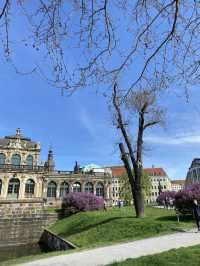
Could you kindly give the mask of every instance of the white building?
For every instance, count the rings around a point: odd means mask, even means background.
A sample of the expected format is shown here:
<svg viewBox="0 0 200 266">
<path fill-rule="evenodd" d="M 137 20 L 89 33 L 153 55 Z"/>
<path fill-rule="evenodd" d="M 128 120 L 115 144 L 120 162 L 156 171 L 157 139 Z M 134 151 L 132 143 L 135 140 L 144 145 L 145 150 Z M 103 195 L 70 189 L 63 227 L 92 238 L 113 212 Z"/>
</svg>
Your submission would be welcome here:
<svg viewBox="0 0 200 266">
<path fill-rule="evenodd" d="M 185 185 L 185 180 L 172 180 L 171 183 L 171 190 L 177 192 L 183 189 L 184 189 Z"/>
</svg>

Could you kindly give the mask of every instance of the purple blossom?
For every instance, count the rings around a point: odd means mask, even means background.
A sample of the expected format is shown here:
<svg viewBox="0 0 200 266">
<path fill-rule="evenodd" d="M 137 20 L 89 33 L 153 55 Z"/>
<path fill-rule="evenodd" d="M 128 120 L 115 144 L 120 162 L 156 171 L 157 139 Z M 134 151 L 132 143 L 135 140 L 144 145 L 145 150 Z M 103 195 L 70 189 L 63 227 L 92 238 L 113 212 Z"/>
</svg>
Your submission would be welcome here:
<svg viewBox="0 0 200 266">
<path fill-rule="evenodd" d="M 177 209 L 181 212 L 185 213 L 186 212 L 191 212 L 191 211 L 193 207 L 193 200 L 196 199 L 199 203 L 200 201 L 200 183 L 196 183 L 188 187 L 187 188 L 176 193 L 175 198 L 175 203 L 176 209 Z"/>
<path fill-rule="evenodd" d="M 84 211 L 89 211 L 103 209 L 104 205 L 104 199 L 101 197 L 95 196 L 94 194 L 85 192 L 71 192 L 73 193 L 69 193 L 63 198 L 62 207 L 65 209 L 72 209 L 75 211 L 73 212 Z"/>
<path fill-rule="evenodd" d="M 166 205 L 165 204 L 170 202 L 172 199 L 173 203 L 175 198 L 176 192 L 174 191 L 167 191 L 163 192 L 158 196 L 156 200 L 158 204 L 162 205 Z"/>
</svg>

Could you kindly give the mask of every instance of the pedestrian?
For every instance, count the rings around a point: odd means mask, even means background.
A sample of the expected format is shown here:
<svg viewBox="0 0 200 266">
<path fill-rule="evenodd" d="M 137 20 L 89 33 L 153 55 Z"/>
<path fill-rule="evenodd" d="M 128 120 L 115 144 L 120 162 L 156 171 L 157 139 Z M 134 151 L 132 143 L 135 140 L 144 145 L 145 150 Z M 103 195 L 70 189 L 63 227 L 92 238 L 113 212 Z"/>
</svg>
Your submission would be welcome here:
<svg viewBox="0 0 200 266">
<path fill-rule="evenodd" d="M 122 201 L 118 200 L 118 208 L 121 208 L 121 202 Z"/>
<path fill-rule="evenodd" d="M 197 200 L 195 198 L 193 201 L 193 212 L 195 220 L 197 225 L 198 231 L 200 231 L 200 207 Z"/>
</svg>

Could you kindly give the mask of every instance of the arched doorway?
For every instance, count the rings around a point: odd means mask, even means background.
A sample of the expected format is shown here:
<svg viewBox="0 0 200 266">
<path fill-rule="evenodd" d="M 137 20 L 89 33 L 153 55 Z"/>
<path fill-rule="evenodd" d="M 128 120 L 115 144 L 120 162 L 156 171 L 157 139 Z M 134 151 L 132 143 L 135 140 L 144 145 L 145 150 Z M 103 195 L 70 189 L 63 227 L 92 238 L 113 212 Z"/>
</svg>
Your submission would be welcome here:
<svg viewBox="0 0 200 266">
<path fill-rule="evenodd" d="M 13 179 L 10 179 L 8 186 L 8 197 L 11 198 L 18 198 L 19 194 L 20 183 L 19 179 L 15 178 L 11 178 Z"/>
<path fill-rule="evenodd" d="M 18 154 L 14 154 L 12 157 L 11 161 L 12 165 L 13 168 L 16 169 L 20 168 L 21 160 L 21 156 Z"/>
<path fill-rule="evenodd" d="M 79 182 L 75 182 L 72 186 L 72 191 L 75 192 L 81 192 L 81 184 Z"/>
<path fill-rule="evenodd" d="M 85 192 L 92 193 L 93 193 L 93 184 L 91 182 L 87 182 L 85 185 Z"/>
<path fill-rule="evenodd" d="M 28 197 L 33 197 L 34 196 L 35 184 L 34 180 L 30 179 L 28 179 L 25 185 L 25 196 Z"/>
<path fill-rule="evenodd" d="M 28 169 L 32 169 L 33 167 L 33 156 L 32 155 L 28 155 L 26 159 L 26 164 L 28 168 Z"/>
<path fill-rule="evenodd" d="M 57 184 L 55 182 L 51 181 L 48 183 L 47 190 L 47 198 L 56 198 Z"/>
<path fill-rule="evenodd" d="M 68 192 L 69 194 L 69 184 L 66 182 L 62 182 L 60 188 L 60 198 L 63 198 Z"/>
<path fill-rule="evenodd" d="M 98 182 L 96 186 L 96 196 L 99 196 L 104 197 L 104 185 L 100 182 Z"/>
</svg>

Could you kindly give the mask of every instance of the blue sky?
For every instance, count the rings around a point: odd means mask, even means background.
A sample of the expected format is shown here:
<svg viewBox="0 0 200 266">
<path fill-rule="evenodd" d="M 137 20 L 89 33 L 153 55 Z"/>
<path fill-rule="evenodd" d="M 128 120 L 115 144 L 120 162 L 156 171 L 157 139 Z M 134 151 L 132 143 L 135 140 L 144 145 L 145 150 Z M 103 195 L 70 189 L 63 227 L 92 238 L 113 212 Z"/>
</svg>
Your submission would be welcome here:
<svg viewBox="0 0 200 266">
<path fill-rule="evenodd" d="M 0 67 L 0 75 L 1 81 L 0 86 L 1 92 L 0 103 L 1 107 L 0 118 L 0 136 L 12 134 L 18 126 L 21 128 L 24 134 L 41 143 L 42 147 L 41 160 L 46 160 L 49 145 L 53 147 L 57 169 L 72 169 L 76 159 L 82 165 L 93 163 L 100 165 L 113 165 L 122 163 L 120 162 L 117 144 L 119 140 L 117 132 L 112 126 L 112 120 L 106 104 L 105 98 L 103 97 L 93 89 L 87 89 L 78 91 L 70 97 L 62 96 L 60 90 L 49 86 L 46 81 L 42 80 L 37 74 L 29 75 L 22 75 L 16 74 L 12 66 L 4 62 Z M 198 88 L 191 89 L 190 98 L 188 104 L 182 91 L 177 95 L 168 92 L 163 99 L 163 104 L 167 109 L 165 125 L 163 128 L 155 128 L 148 131 L 145 136 L 145 146 L 144 167 L 155 166 L 163 167 L 171 178 L 185 178 L 187 170 L 191 162 L 194 157 L 200 157 L 200 121 L 199 92 Z"/>
<path fill-rule="evenodd" d="M 11 64 L 7 63 L 3 57 L 0 57 L 0 89 L 1 93 L 0 102 L 1 107 L 0 118 L 0 136 L 8 135 L 14 133 L 16 128 L 20 127 L 24 135 L 30 137 L 34 140 L 40 142 L 42 147 L 41 158 L 42 162 L 46 159 L 49 146 L 53 147 L 57 169 L 72 169 L 76 160 L 82 165 L 93 163 L 100 165 L 116 165 L 121 164 L 118 149 L 119 136 L 117 131 L 112 127 L 112 117 L 107 107 L 106 100 L 101 94 L 96 92 L 96 87 L 83 89 L 76 92 L 70 97 L 61 96 L 61 91 L 48 85 L 48 83 L 35 73 L 31 75 L 25 75 L 17 74 Z M 190 88 L 189 102 L 186 101 L 183 88 L 173 88 L 164 95 L 161 100 L 163 106 L 167 109 L 165 125 L 162 129 L 157 127 L 146 132 L 145 139 L 144 167 L 163 167 L 171 179 L 184 179 L 193 158 L 200 157 L 200 115 L 199 98 L 200 94 L 198 86 L 195 88 Z M 25 48 L 22 44 L 20 40 L 23 36 L 22 32 L 26 35 L 26 29 L 20 15 L 15 17 L 19 18 L 19 22 L 14 21 L 11 29 L 14 37 L 17 41 L 12 44 L 13 52 L 13 57 L 19 68 L 25 71 L 31 70 L 37 59 L 43 51 L 37 52 L 29 47 Z M 79 56 L 69 52 L 69 63 L 73 66 L 73 58 Z M 48 63 L 42 67 L 48 71 Z M 128 81 L 128 75 L 123 78 Z"/>
</svg>

